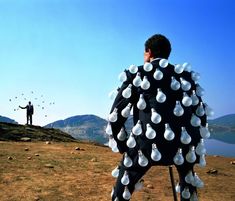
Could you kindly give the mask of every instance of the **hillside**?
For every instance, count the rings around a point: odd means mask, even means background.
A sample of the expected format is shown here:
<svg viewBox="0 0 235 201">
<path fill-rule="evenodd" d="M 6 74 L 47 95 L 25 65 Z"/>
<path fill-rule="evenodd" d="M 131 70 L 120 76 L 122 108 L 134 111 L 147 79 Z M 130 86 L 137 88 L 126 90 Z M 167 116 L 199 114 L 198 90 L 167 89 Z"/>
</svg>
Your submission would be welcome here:
<svg viewBox="0 0 235 201">
<path fill-rule="evenodd" d="M 105 133 L 105 128 L 107 124 L 107 121 L 97 116 L 93 115 L 78 115 L 66 119 L 64 120 L 60 120 L 49 124 L 44 127 L 49 128 L 56 128 L 68 133 L 72 136 L 77 139 L 83 139 L 91 141 L 94 141 L 103 144 L 107 142 L 108 140 L 107 136 Z"/>
<path fill-rule="evenodd" d="M 11 123 L 18 124 L 16 121 L 7 117 L 5 117 L 0 115 L 0 122 Z"/>
<path fill-rule="evenodd" d="M 111 172 L 119 162 L 121 155 L 113 153 L 109 148 L 102 147 L 87 143 L 76 143 L 72 142 L 68 143 L 54 142 L 47 144 L 43 142 L 6 142 L 0 142 L 0 190 L 0 201 L 65 201 L 110 201 L 111 188 L 115 183 L 115 179 L 111 177 Z M 230 164 L 235 158 L 230 158 L 207 156 L 207 165 L 204 169 L 196 167 L 196 171 L 200 177 L 205 183 L 205 187 L 198 190 L 200 201 L 230 201 L 234 200 L 235 194 L 235 165 Z M 134 193 L 131 201 L 172 201 L 173 199 L 169 175 L 168 171 L 168 167 L 153 167 L 144 177 L 144 188 L 140 191 Z M 212 169 L 218 170 L 218 173 L 210 174 L 206 173 Z M 174 167 L 174 174 L 175 180 L 178 180 L 177 174 Z M 75 150 L 76 146 L 80 149 Z"/>
<path fill-rule="evenodd" d="M 41 128 L 43 127 L 37 126 L 21 125 L 9 123 L 6 123 L 0 122 L 0 140 L 5 141 L 9 140 L 14 141 L 56 141 L 67 142 L 76 141 L 73 137 L 68 134 L 57 129 Z"/>
</svg>

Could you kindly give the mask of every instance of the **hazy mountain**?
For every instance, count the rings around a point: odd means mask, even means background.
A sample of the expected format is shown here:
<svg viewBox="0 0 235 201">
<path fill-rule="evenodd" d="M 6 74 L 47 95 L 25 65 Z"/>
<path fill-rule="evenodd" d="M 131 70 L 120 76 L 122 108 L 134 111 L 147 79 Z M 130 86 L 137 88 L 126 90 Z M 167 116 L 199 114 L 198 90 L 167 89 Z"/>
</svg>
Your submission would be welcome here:
<svg viewBox="0 0 235 201">
<path fill-rule="evenodd" d="M 93 141 L 104 144 L 108 141 L 108 137 L 105 132 L 105 128 L 107 124 L 107 121 L 97 116 L 93 115 L 79 115 L 71 117 L 70 117 L 64 120 L 60 120 L 49 124 L 44 127 L 51 128 L 57 128 L 68 133 L 77 139 L 83 139 Z"/>
<path fill-rule="evenodd" d="M 17 124 L 19 123 L 14 120 L 7 117 L 1 116 L 0 114 L 0 122 L 12 123 Z"/>
</svg>

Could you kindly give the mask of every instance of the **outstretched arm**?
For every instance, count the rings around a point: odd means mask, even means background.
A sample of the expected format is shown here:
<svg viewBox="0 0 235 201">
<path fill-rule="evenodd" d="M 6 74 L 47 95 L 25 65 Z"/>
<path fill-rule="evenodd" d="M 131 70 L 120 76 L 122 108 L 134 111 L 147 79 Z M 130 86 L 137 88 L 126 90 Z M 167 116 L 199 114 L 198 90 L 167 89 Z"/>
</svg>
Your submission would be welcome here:
<svg viewBox="0 0 235 201">
<path fill-rule="evenodd" d="M 19 106 L 19 108 L 24 109 L 28 108 L 26 107 L 28 106 L 23 107 Z"/>
</svg>

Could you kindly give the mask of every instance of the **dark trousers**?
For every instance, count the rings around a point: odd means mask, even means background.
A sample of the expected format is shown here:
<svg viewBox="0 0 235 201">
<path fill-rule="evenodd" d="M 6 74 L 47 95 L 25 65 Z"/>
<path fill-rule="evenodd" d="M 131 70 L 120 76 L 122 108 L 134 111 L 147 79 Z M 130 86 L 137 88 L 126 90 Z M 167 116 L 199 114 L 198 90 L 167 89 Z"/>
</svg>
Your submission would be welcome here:
<svg viewBox="0 0 235 201">
<path fill-rule="evenodd" d="M 28 125 L 30 121 L 30 125 L 32 125 L 32 115 L 28 114 L 27 115 L 27 125 Z"/>
</svg>

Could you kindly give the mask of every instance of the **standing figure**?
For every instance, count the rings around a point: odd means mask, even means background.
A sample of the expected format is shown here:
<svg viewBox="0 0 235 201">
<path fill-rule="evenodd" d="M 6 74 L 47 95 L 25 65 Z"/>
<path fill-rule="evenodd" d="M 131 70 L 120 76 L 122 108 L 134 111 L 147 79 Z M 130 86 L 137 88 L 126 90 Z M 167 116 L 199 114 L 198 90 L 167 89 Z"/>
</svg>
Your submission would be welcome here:
<svg viewBox="0 0 235 201">
<path fill-rule="evenodd" d="M 31 126 L 32 124 L 32 116 L 34 112 L 34 110 L 33 106 L 29 100 L 28 106 L 27 104 L 25 107 L 18 106 L 22 109 L 26 109 L 26 110 L 27 124 L 26 122 L 27 126 L 29 121 Z"/>
<path fill-rule="evenodd" d="M 120 74 L 119 78 L 123 82 L 121 87 L 119 88 L 108 118 L 108 124 L 105 132 L 109 135 L 109 146 L 115 152 L 120 152 L 123 156 L 122 160 L 118 166 L 112 171 L 112 175 L 117 178 L 116 184 L 112 192 L 112 201 L 125 201 L 131 199 L 131 194 L 142 185 L 142 177 L 152 166 L 159 165 L 164 166 L 175 165 L 179 174 L 179 180 L 181 201 L 197 201 L 197 188 L 203 187 L 203 182 L 194 171 L 193 166 L 197 164 L 202 167 L 206 165 L 205 157 L 206 151 L 204 144 L 204 139 L 208 138 L 210 134 L 208 128 L 207 117 L 213 113 L 210 107 L 201 100 L 205 90 L 198 83 L 199 73 L 192 71 L 189 63 L 172 65 L 167 61 L 171 51 L 171 45 L 168 39 L 164 35 L 156 34 L 149 38 L 145 44 L 144 61 L 144 65 L 139 67 L 132 65 L 126 70 Z M 129 133 L 126 130 L 125 123 L 131 113 L 133 110 L 133 126 Z"/>
</svg>

